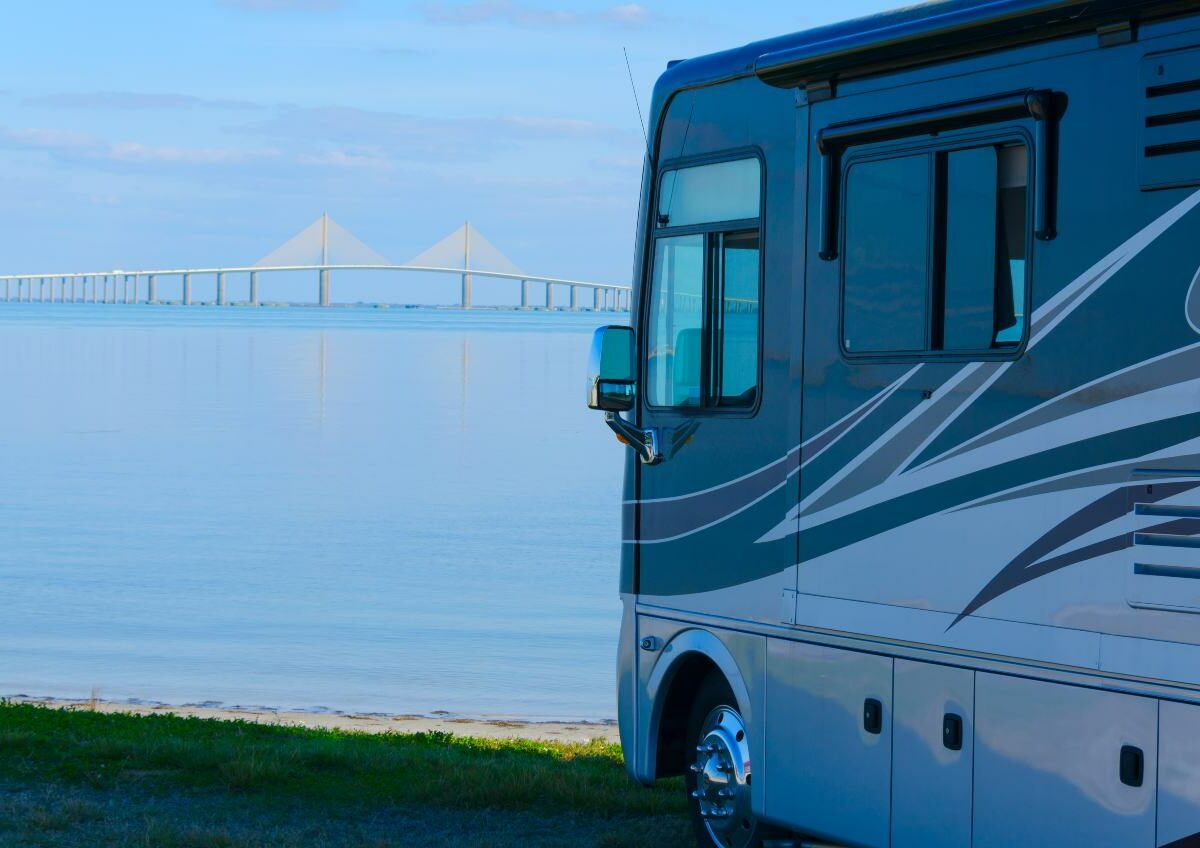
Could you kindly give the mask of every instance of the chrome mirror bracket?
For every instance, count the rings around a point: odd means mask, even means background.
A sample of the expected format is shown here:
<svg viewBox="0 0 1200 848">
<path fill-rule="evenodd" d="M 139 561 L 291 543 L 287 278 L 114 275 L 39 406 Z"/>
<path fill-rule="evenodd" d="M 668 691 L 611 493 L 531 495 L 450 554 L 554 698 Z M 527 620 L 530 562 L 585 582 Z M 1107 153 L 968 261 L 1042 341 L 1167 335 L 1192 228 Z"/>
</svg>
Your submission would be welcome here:
<svg viewBox="0 0 1200 848">
<path fill-rule="evenodd" d="M 658 430 L 653 428 L 644 430 L 623 419 L 617 412 L 607 411 L 605 415 L 605 422 L 614 432 L 618 438 L 637 452 L 642 463 L 648 465 L 655 465 L 662 461 L 662 456 Z"/>
</svg>

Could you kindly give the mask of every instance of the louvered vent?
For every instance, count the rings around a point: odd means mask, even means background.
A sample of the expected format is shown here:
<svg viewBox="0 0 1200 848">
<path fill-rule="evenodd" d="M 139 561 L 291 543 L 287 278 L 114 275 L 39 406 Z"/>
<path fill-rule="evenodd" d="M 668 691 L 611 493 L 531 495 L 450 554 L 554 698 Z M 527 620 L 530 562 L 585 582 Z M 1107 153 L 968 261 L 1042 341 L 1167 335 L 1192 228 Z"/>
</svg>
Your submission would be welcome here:
<svg viewBox="0 0 1200 848">
<path fill-rule="evenodd" d="M 1140 181 L 1142 189 L 1147 190 L 1200 184 L 1200 48 L 1147 56 L 1143 61 L 1141 68 L 1142 93 L 1140 163 Z"/>
</svg>

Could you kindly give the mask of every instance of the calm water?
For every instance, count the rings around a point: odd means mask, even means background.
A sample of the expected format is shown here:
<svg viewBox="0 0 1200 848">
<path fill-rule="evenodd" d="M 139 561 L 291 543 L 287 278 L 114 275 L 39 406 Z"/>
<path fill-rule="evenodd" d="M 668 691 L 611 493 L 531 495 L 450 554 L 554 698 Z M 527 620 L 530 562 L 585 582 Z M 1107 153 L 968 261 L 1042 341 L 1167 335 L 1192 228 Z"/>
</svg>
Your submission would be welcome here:
<svg viewBox="0 0 1200 848">
<path fill-rule="evenodd" d="M 293 310 L 0 304 L 0 694 L 142 700 L 397 713 L 436 711 L 576 718 L 615 716 L 613 663 L 619 616 L 617 593 L 621 448 L 582 400 L 589 332 L 614 316 L 378 310 Z"/>
</svg>

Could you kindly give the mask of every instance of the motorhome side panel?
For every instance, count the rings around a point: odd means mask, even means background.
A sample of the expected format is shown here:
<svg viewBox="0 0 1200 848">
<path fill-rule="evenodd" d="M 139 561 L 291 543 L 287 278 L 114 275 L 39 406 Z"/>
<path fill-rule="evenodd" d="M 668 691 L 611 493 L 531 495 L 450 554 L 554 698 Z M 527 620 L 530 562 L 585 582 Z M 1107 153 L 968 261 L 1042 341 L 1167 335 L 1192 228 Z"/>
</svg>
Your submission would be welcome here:
<svg viewBox="0 0 1200 848">
<path fill-rule="evenodd" d="M 896 659 L 894 670 L 894 693 L 891 840 L 891 848 L 960 848 L 971 844 L 973 804 L 975 672 L 968 669 Z"/>
<path fill-rule="evenodd" d="M 767 685 L 768 699 L 766 730 L 770 741 L 767 753 L 765 814 L 773 820 L 802 829 L 806 833 L 859 845 L 887 845 L 889 839 L 893 721 L 892 692 L 893 660 L 888 657 L 777 639 L 768 642 L 768 666 L 773 670 Z"/>
<path fill-rule="evenodd" d="M 1100 50 L 1094 35 L 1030 49 L 990 70 L 913 82 L 899 88 L 847 84 L 837 97 L 811 106 L 813 138 L 829 133 L 843 142 L 809 148 L 809 215 L 808 248 L 803 443 L 815 446 L 804 454 L 799 518 L 801 605 L 824 622 L 853 621 L 871 635 L 1023 657 L 1053 663 L 1099 667 L 1101 634 L 1200 645 L 1197 618 L 1153 599 L 1166 594 L 1186 602 L 1189 592 L 1165 590 L 1196 572 L 1189 562 L 1193 512 L 1200 503 L 1200 412 L 1196 412 L 1200 335 L 1189 319 L 1200 231 L 1200 156 L 1175 160 L 1174 175 L 1188 185 L 1148 191 L 1139 177 L 1147 152 L 1143 111 L 1156 109 L 1200 139 L 1200 122 L 1173 117 L 1171 95 L 1149 95 L 1147 72 L 1200 80 L 1190 58 L 1200 39 L 1193 22 L 1147 26 L 1139 41 Z M 895 112 L 898 105 L 928 115 L 927 129 L 887 138 L 855 131 Z M 1200 684 L 1199 654 L 1168 671 L 1170 679 Z M 1044 109 L 1006 106 L 1014 91 L 1044 96 Z M 992 114 L 985 121 L 953 119 L 965 109 Z M 1063 640 L 1034 635 L 1060 627 Z M 1036 232 L 1047 214 L 1056 232 Z M 836 193 L 833 206 L 822 203 L 822 191 Z M 1137 667 L 1105 669 L 1136 676 Z M 776 533 L 794 532 L 786 520 Z"/>
<path fill-rule="evenodd" d="M 974 798 L 975 848 L 1008 848 L 1015 845 L 1050 845 L 1063 848 L 1091 848 L 1103 845 L 1124 848 L 1152 848 L 1155 844 L 1158 729 L 1158 705 L 1154 700 L 983 673 L 977 675 L 977 700 Z"/>
<path fill-rule="evenodd" d="M 1200 833 L 1189 744 L 1200 705 L 1158 702 L 1138 688 L 1200 703 L 1200 619 L 1190 614 L 1193 542 L 1200 529 L 1200 270 L 1200 18 L 1145 24 L 1129 42 L 1102 47 L 1093 33 L 845 83 L 810 98 L 748 78 L 655 92 L 661 127 L 647 190 L 638 320 L 641 364 L 638 424 L 660 431 L 666 461 L 633 467 L 626 505 L 626 581 L 635 637 L 623 639 L 623 708 L 637 713 L 625 746 L 639 780 L 678 773 L 686 767 L 687 681 L 713 671 L 725 676 L 745 718 L 755 765 L 753 813 L 845 845 L 1168 845 Z"/>
<path fill-rule="evenodd" d="M 1160 739 L 1158 785 L 1158 845 L 1180 848 L 1198 843 L 1200 831 L 1200 706 L 1163 701 L 1160 706 Z"/>
<path fill-rule="evenodd" d="M 666 104 L 658 145 L 643 276 L 649 286 L 638 316 L 642 354 L 640 423 L 658 430 L 664 461 L 640 467 L 637 510 L 638 588 L 640 604 L 778 624 L 783 591 L 794 582 L 795 540 L 762 541 L 760 528 L 795 502 L 798 485 L 788 423 L 798 400 L 792 373 L 796 326 L 793 321 L 795 143 L 795 96 L 748 79 L 675 93 Z"/>
</svg>

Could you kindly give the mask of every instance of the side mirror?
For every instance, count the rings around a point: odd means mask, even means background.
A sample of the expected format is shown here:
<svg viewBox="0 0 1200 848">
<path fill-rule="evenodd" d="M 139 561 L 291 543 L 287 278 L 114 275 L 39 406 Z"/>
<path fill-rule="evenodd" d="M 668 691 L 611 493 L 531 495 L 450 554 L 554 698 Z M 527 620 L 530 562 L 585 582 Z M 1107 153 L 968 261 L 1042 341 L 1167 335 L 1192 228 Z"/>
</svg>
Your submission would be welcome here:
<svg viewBox="0 0 1200 848">
<path fill-rule="evenodd" d="M 608 412 L 621 412 L 633 409 L 636 395 L 635 337 L 632 328 L 621 326 L 604 326 L 596 329 L 593 338 L 588 370 L 588 407 Z"/>
<path fill-rule="evenodd" d="M 643 430 L 622 418 L 618 413 L 633 409 L 635 404 L 637 366 L 635 336 L 632 328 L 623 326 L 605 326 L 597 329 L 594 334 L 589 363 L 588 384 L 588 407 L 605 412 L 605 422 L 617 436 L 618 440 L 635 450 L 643 463 L 653 465 L 662 460 L 657 429 Z"/>
</svg>

